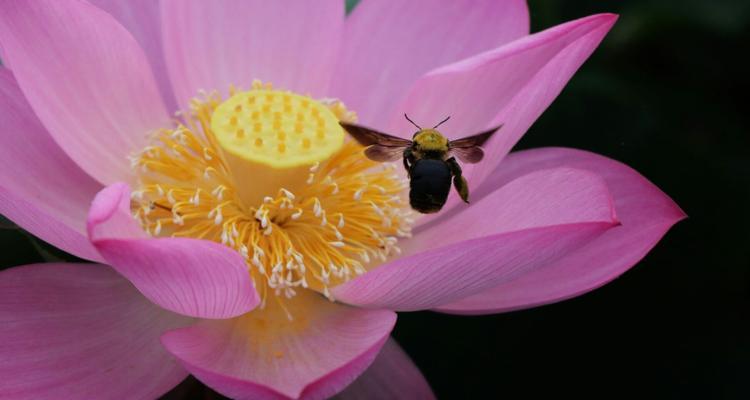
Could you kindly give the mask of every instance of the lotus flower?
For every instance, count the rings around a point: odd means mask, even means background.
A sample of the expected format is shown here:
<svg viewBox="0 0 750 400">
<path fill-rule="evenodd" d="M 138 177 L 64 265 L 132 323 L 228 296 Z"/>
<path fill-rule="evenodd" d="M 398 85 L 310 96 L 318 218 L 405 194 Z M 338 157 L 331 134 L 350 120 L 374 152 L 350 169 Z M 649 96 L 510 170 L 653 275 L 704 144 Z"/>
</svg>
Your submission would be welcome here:
<svg viewBox="0 0 750 400">
<path fill-rule="evenodd" d="M 344 390 L 344 396 L 368 397 L 432 398 L 429 386 L 389 337 L 398 311 L 429 310 L 460 314 L 495 313 L 547 304 L 580 295 L 617 277 L 643 257 L 684 214 L 666 195 L 631 168 L 604 157 L 573 149 L 545 148 L 508 154 L 510 149 L 552 100 L 616 22 L 614 14 L 593 15 L 529 35 L 528 12 L 524 1 L 364 1 L 346 18 L 343 2 L 191 1 L 39 0 L 0 3 L 0 46 L 6 69 L 0 70 L 0 212 L 32 234 L 93 264 L 53 263 L 12 268 L 0 273 L 0 394 L 1 398 L 155 398 L 191 374 L 220 393 L 236 398 L 326 398 Z M 401 116 L 405 113 L 426 124 L 453 115 L 441 130 L 454 139 L 503 122 L 504 128 L 485 145 L 485 160 L 464 170 L 472 190 L 472 204 L 464 205 L 453 196 L 440 214 L 418 219 L 402 198 L 407 182 L 398 168 L 369 161 L 338 125 L 339 119 L 410 137 L 412 131 Z"/>
</svg>

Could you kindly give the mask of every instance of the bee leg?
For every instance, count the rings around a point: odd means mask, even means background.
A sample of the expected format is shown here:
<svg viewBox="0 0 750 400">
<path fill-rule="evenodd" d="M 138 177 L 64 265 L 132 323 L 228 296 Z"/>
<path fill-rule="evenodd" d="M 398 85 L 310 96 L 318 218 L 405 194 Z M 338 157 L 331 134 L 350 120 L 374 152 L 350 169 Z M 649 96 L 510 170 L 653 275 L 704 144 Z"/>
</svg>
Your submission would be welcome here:
<svg viewBox="0 0 750 400">
<path fill-rule="evenodd" d="M 453 175 L 453 184 L 456 190 L 461 198 L 465 203 L 469 203 L 468 196 L 469 198 L 469 189 L 467 180 L 462 176 L 462 171 L 460 166 L 454 157 L 449 158 L 446 162 L 450 168 Z"/>
<path fill-rule="evenodd" d="M 415 158 L 411 151 L 412 150 L 408 147 L 404 149 L 403 156 L 403 161 L 404 167 L 408 174 L 408 176 L 411 180 L 411 167 L 413 166 L 415 162 Z"/>
</svg>

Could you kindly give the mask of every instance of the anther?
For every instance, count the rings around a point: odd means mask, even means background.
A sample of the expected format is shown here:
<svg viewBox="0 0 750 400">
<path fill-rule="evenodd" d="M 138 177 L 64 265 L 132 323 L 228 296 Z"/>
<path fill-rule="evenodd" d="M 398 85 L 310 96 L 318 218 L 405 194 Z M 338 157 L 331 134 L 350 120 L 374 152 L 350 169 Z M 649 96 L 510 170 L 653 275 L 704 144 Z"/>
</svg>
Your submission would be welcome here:
<svg viewBox="0 0 750 400">
<path fill-rule="evenodd" d="M 256 81 L 251 92 L 232 91 L 233 96 L 224 102 L 217 94 L 207 94 L 207 102 L 193 101 L 191 111 L 182 115 L 185 126 L 157 131 L 155 142 L 131 159 L 134 169 L 148 168 L 148 173 L 139 177 L 144 184 L 132 192 L 132 212 L 148 234 L 201 238 L 225 244 L 241 254 L 259 290 L 262 307 L 267 304 L 268 296 L 278 293 L 280 307 L 287 311 L 283 299 L 292 297 L 302 288 L 312 287 L 332 300 L 329 288 L 364 272 L 366 263 L 383 259 L 399 251 L 396 245 L 397 237 L 409 234 L 410 220 L 397 201 L 403 189 L 403 178 L 392 176 L 396 173 L 364 158 L 360 147 L 344 140 L 344 132 L 338 128 L 338 120 L 351 121 L 354 116 L 339 102 L 321 102 L 291 93 L 276 91 Z M 243 187 L 232 184 L 255 174 L 269 174 L 269 185 L 245 194 Z"/>
</svg>

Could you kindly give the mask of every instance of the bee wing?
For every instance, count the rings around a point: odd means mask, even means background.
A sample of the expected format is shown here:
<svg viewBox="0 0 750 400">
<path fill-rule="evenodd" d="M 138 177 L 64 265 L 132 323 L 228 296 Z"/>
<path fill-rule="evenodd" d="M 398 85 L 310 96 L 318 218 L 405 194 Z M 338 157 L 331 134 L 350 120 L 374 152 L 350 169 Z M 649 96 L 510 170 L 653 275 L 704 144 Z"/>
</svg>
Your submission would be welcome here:
<svg viewBox="0 0 750 400">
<path fill-rule="evenodd" d="M 369 147 L 365 150 L 365 155 L 370 159 L 374 161 L 383 162 L 387 162 L 396 161 L 403 158 L 403 147 L 392 147 L 384 146 L 376 144 Z"/>
<path fill-rule="evenodd" d="M 463 162 L 472 164 L 477 163 L 481 161 L 484 155 L 483 150 L 477 146 L 472 147 L 458 148 L 451 148 L 449 152 Z"/>
<path fill-rule="evenodd" d="M 393 147 L 402 148 L 411 146 L 412 141 L 383 133 L 369 128 L 353 124 L 342 122 L 338 122 L 357 142 L 364 146 L 379 145 L 385 147 Z"/>
<path fill-rule="evenodd" d="M 497 131 L 503 126 L 501 125 L 496 127 L 472 136 L 450 141 L 449 144 L 449 151 L 462 161 L 468 163 L 477 163 L 482 160 L 484 153 L 480 146 L 481 146 Z"/>
</svg>

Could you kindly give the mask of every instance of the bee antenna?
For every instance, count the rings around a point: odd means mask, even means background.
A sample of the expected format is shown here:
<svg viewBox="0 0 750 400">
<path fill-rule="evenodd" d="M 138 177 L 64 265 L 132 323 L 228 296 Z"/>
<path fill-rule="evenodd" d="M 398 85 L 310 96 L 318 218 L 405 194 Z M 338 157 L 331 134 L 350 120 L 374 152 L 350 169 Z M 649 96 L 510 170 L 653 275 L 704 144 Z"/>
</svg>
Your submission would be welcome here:
<svg viewBox="0 0 750 400">
<path fill-rule="evenodd" d="M 407 114 L 405 113 L 404 115 L 407 120 L 416 127 L 420 130 L 422 130 L 422 128 L 409 118 Z"/>
<path fill-rule="evenodd" d="M 436 125 L 432 128 L 435 129 L 447 121 L 452 117 L 449 116 L 447 117 Z"/>
</svg>

